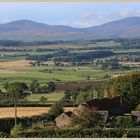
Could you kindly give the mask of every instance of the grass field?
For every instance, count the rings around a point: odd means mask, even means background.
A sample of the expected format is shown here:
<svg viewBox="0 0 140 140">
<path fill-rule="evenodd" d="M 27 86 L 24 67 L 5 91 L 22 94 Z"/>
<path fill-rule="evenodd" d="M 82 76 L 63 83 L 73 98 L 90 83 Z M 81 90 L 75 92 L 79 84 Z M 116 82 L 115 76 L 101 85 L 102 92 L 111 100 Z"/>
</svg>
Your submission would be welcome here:
<svg viewBox="0 0 140 140">
<path fill-rule="evenodd" d="M 133 69 L 122 71 L 124 70 L 103 70 L 87 66 L 71 67 L 66 66 L 62 67 L 57 67 L 53 66 L 52 67 L 50 62 L 43 62 L 49 64 L 49 66 L 40 66 L 32 67 L 29 63 L 30 61 L 24 60 L 26 56 L 22 56 L 26 53 L 32 55 L 46 55 L 46 54 L 55 52 L 56 51 L 51 51 L 37 52 L 34 50 L 41 48 L 50 49 L 68 48 L 73 49 L 69 52 L 75 53 L 79 53 L 95 51 L 94 48 L 101 47 L 107 47 L 109 48 L 114 46 L 115 48 L 114 52 L 122 53 L 125 52 L 125 53 L 130 52 L 140 52 L 140 49 L 133 49 L 133 48 L 128 50 L 120 49 L 116 49 L 116 46 L 120 46 L 120 43 L 117 43 L 113 41 L 110 41 L 106 42 L 97 42 L 93 44 L 64 44 L 51 45 L 37 46 L 23 46 L 19 48 L 20 47 L 11 47 L 12 51 L 0 52 L 0 56 L 3 55 L 7 55 L 3 57 L 0 57 L 0 84 L 4 83 L 6 81 L 20 81 L 24 82 L 29 83 L 34 79 L 36 79 L 41 83 L 46 83 L 50 81 L 59 82 L 88 82 L 103 81 L 109 79 L 105 76 L 108 75 L 111 77 L 116 74 L 126 73 L 129 72 L 139 70 L 139 66 L 138 68 L 131 68 Z M 26 52 L 22 51 L 19 52 L 15 51 L 13 51 L 17 49 L 21 49 L 31 50 Z M 77 50 L 80 48 L 84 48 L 86 47 L 90 49 L 84 50 Z M 112 57 L 103 58 L 102 60 L 112 58 L 117 56 L 114 56 Z M 89 74 L 90 76 L 90 80 L 86 79 Z M 4 48 L 4 47 L 0 45 L 0 48 Z M 22 55 L 20 56 L 13 56 L 15 55 Z M 5 47 L 6 49 L 10 49 L 7 47 Z M 51 70 L 51 73 L 47 72 Z M 123 65 L 125 65 L 124 62 Z"/>
<path fill-rule="evenodd" d="M 27 97 L 27 100 L 30 101 L 40 101 L 40 98 L 43 97 L 47 98 L 47 101 L 57 101 L 61 99 L 62 97 L 63 99 L 64 93 L 62 92 L 53 92 L 53 93 L 39 94 L 32 94 Z"/>
<path fill-rule="evenodd" d="M 117 73 L 123 73 L 124 71 L 118 70 L 103 70 L 97 69 L 90 67 L 86 66 L 74 67 L 62 67 L 44 66 L 39 66 L 33 67 L 29 65 L 29 61 L 25 60 L 15 60 L 17 61 L 7 62 L 0 62 L 0 82 L 2 83 L 6 81 L 22 81 L 28 83 L 30 83 L 33 79 L 37 79 L 40 83 L 46 83 L 50 81 L 61 82 L 93 82 L 97 81 L 106 80 L 106 75 L 110 75 L 109 76 L 113 75 Z M 126 71 L 125 72 L 129 72 L 137 69 L 133 69 L 131 70 L 124 70 Z M 90 80 L 87 79 L 87 76 L 90 75 Z M 47 72 L 47 70 L 51 70 L 51 73 Z"/>
</svg>

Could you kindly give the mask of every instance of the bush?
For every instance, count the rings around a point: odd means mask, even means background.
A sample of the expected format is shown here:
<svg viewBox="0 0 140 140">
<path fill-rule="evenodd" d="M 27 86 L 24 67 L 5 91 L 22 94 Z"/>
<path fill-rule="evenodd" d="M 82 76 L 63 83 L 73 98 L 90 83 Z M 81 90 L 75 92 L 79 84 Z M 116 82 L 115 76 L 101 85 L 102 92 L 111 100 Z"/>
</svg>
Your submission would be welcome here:
<svg viewBox="0 0 140 140">
<path fill-rule="evenodd" d="M 10 136 L 13 137 L 19 137 L 19 135 L 23 130 L 23 126 L 20 124 L 15 126 L 11 129 L 10 134 Z"/>
<path fill-rule="evenodd" d="M 116 117 L 116 122 L 118 127 L 125 128 L 129 128 L 133 127 L 134 124 L 133 119 L 131 116 L 120 116 Z"/>
<path fill-rule="evenodd" d="M 80 111 L 78 115 L 74 115 L 72 120 L 73 126 L 76 126 L 82 128 L 92 128 L 96 126 L 96 127 L 99 126 L 99 122 L 102 121 L 102 115 L 97 112 L 85 109 L 84 109 Z"/>
<path fill-rule="evenodd" d="M 43 115 L 38 115 L 30 117 L 17 118 L 17 122 L 18 124 L 22 124 L 23 127 L 28 127 L 32 125 L 33 123 L 40 122 L 48 122 L 54 119 L 53 116 L 52 116 L 48 114 L 41 114 Z M 14 127 L 15 123 L 15 122 L 14 118 L 0 118 L 0 131 L 2 131 L 9 134 L 11 129 Z"/>
<path fill-rule="evenodd" d="M 8 138 L 9 136 L 9 134 L 4 132 L 0 132 L 0 138 Z"/>
<path fill-rule="evenodd" d="M 51 109 L 49 110 L 49 114 L 56 117 L 62 113 L 63 113 L 63 110 L 64 102 L 65 101 L 62 100 L 58 101 L 52 105 Z"/>
<path fill-rule="evenodd" d="M 135 111 L 140 111 L 140 104 L 138 104 L 135 109 Z"/>
</svg>

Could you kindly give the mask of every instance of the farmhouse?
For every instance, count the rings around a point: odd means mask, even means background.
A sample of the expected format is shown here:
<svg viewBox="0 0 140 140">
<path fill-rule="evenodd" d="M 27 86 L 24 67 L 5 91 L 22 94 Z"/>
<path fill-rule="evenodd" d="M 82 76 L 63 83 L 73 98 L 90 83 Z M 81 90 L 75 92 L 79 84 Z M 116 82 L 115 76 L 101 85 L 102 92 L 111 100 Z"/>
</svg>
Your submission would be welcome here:
<svg viewBox="0 0 140 140">
<path fill-rule="evenodd" d="M 130 113 L 130 109 L 128 104 L 123 100 L 121 96 L 119 96 L 109 99 L 110 98 L 105 98 L 98 100 L 100 99 L 96 99 L 89 101 L 87 101 L 85 105 L 84 103 L 84 107 L 86 105 L 88 107 L 94 110 L 100 110 L 98 111 L 102 110 L 106 110 L 113 114 L 114 115 L 113 113 L 116 113 L 112 111 L 114 110 L 112 109 L 117 110 L 119 110 L 123 113 Z"/>
<path fill-rule="evenodd" d="M 69 112 L 65 112 L 61 114 L 56 118 L 55 117 L 56 126 L 58 127 L 62 127 L 69 126 L 70 125 L 72 121 L 72 116 L 73 114 L 70 110 Z"/>
</svg>

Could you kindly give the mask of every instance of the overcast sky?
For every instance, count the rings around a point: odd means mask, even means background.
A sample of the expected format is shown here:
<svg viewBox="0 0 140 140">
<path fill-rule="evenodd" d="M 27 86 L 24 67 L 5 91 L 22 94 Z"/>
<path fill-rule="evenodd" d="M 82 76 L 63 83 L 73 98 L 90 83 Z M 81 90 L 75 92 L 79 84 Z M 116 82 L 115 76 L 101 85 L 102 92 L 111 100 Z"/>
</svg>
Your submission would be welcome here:
<svg viewBox="0 0 140 140">
<path fill-rule="evenodd" d="M 30 2 L 26 3 L 20 2 L 16 2 L 8 3 L 10 2 L 4 3 L 0 2 L 0 24 L 8 22 L 15 20 L 27 19 L 54 25 L 69 25 L 75 27 L 86 27 L 98 25 L 111 21 L 116 20 L 127 17 L 134 16 L 140 16 L 140 3 L 128 3 L 130 2 L 122 3 L 112 3 L 108 2 L 104 3 L 103 2 L 99 3 L 91 2 L 93 3 L 69 3 L 61 3 L 63 2 L 55 3 L 57 2 L 51 3 L 46 3 L 48 2 L 42 3 L 34 3 Z"/>
</svg>

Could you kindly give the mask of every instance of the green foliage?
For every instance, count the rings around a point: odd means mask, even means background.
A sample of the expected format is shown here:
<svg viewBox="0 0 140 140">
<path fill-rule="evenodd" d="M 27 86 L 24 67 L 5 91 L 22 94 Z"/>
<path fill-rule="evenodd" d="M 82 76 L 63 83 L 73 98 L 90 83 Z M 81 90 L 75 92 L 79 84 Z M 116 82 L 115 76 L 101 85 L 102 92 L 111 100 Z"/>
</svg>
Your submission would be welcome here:
<svg viewBox="0 0 140 140">
<path fill-rule="evenodd" d="M 20 124 L 15 126 L 11 129 L 10 133 L 11 137 L 16 137 L 14 138 L 19 137 L 19 135 L 23 130 L 23 126 Z"/>
<path fill-rule="evenodd" d="M 135 72 L 137 73 L 128 74 L 123 76 L 119 76 L 110 80 L 107 85 L 105 89 L 108 94 L 108 96 L 111 96 L 111 98 L 114 94 L 115 96 L 118 95 L 122 95 L 123 99 L 132 107 L 136 107 L 134 106 L 137 105 L 140 101 L 140 93 L 139 95 L 140 91 L 140 72 Z"/>
<path fill-rule="evenodd" d="M 53 92 L 56 88 L 56 84 L 54 82 L 50 82 L 49 81 L 48 86 L 47 88 L 49 92 Z"/>
<path fill-rule="evenodd" d="M 64 95 L 64 99 L 67 101 L 75 101 L 79 93 L 79 90 L 77 89 L 73 89 L 75 90 L 65 90 Z"/>
<path fill-rule="evenodd" d="M 65 100 L 61 100 L 59 101 L 58 101 L 52 105 L 51 109 L 49 110 L 49 114 L 56 117 L 62 113 L 63 113 L 63 107 L 65 102 L 63 101 Z"/>
<path fill-rule="evenodd" d="M 93 94 L 91 93 L 86 92 L 88 93 L 86 93 L 85 91 L 84 93 L 80 93 L 77 97 L 76 102 L 77 104 L 81 104 L 82 103 L 93 99 Z"/>
<path fill-rule="evenodd" d="M 8 138 L 9 136 L 9 134 L 4 132 L 0 132 L 0 138 Z"/>
<path fill-rule="evenodd" d="M 37 80 L 33 80 L 29 87 L 29 90 L 33 93 L 38 93 L 39 92 L 39 88 L 40 86 Z"/>
<path fill-rule="evenodd" d="M 123 128 L 129 128 L 133 127 L 134 124 L 133 119 L 131 116 L 120 116 L 116 117 L 116 123 L 118 127 Z"/>
<path fill-rule="evenodd" d="M 85 109 L 84 109 L 80 111 L 78 115 L 74 115 L 72 121 L 73 119 L 73 126 L 79 127 L 82 128 L 91 128 L 96 127 L 100 124 L 99 123 L 102 119 L 102 115 L 97 112 L 91 110 Z"/>
<path fill-rule="evenodd" d="M 96 129 L 98 128 L 87 129 L 71 128 L 72 129 L 68 128 L 70 129 L 47 129 L 43 131 L 30 131 L 22 132 L 20 135 L 20 137 L 35 138 L 121 138 L 125 135 L 129 138 L 139 138 L 140 136 L 140 129 Z"/>
<path fill-rule="evenodd" d="M 41 102 L 45 103 L 48 99 L 46 97 L 42 96 L 40 99 Z"/>
<path fill-rule="evenodd" d="M 7 88 L 7 92 L 10 94 L 12 94 L 13 98 L 17 98 L 15 99 L 19 98 L 23 98 L 27 95 L 26 91 L 28 90 L 28 86 L 23 82 L 15 82 L 11 83 L 8 83 Z"/>
<path fill-rule="evenodd" d="M 140 103 L 136 106 L 135 111 L 140 111 Z"/>
</svg>

